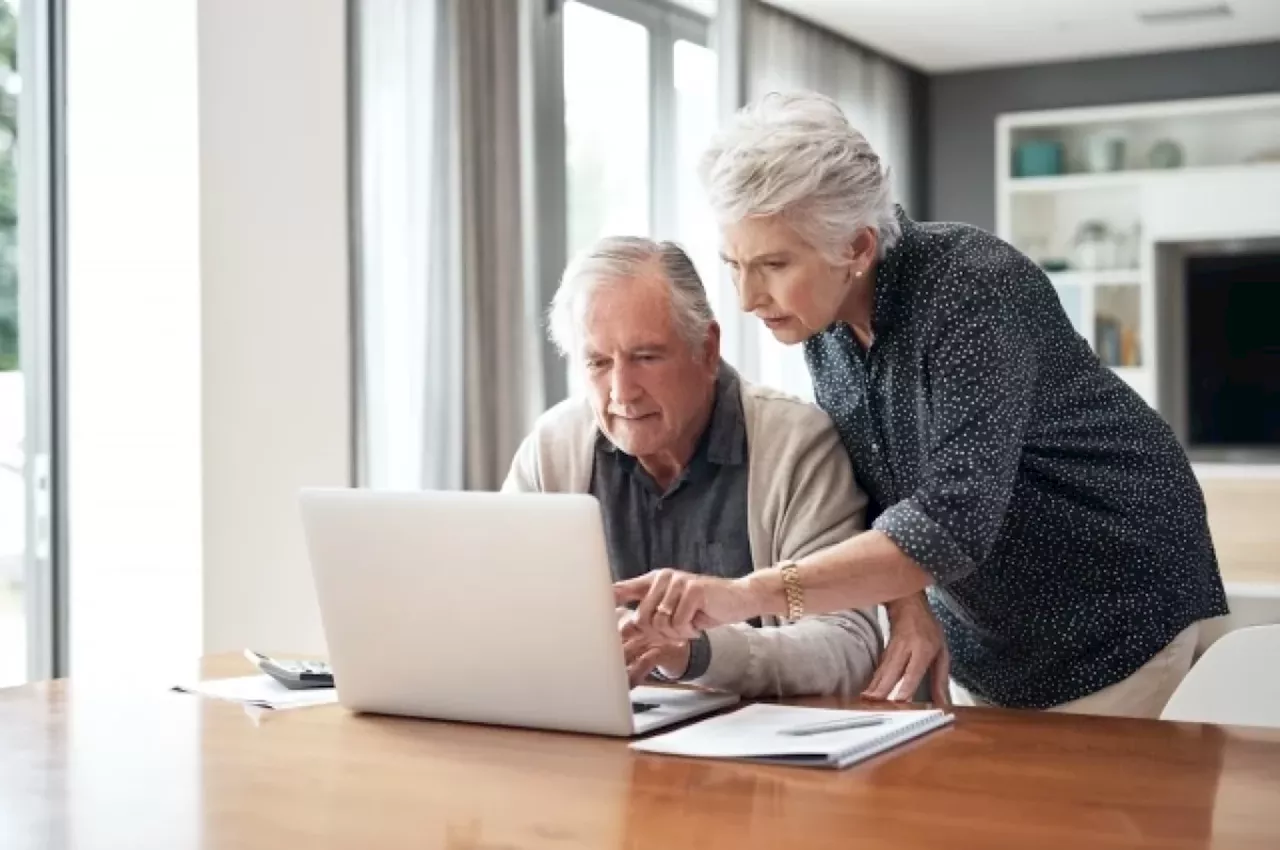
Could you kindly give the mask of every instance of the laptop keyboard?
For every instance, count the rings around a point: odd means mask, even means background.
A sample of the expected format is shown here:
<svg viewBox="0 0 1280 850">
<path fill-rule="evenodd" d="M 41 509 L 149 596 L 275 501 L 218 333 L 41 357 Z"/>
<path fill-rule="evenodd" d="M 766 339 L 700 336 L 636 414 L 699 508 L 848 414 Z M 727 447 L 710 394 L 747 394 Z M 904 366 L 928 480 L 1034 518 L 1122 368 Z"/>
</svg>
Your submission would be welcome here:
<svg viewBox="0 0 1280 850">
<path fill-rule="evenodd" d="M 658 704 L 638 702 L 632 702 L 631 705 L 633 712 L 637 714 L 646 712 L 658 708 Z"/>
</svg>

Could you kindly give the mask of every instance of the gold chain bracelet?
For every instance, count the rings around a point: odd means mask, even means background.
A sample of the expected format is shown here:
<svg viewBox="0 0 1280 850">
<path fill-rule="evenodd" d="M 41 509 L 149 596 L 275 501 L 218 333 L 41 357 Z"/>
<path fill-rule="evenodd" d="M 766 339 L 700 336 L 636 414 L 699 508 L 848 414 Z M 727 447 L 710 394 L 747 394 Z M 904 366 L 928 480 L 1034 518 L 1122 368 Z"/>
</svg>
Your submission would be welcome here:
<svg viewBox="0 0 1280 850">
<path fill-rule="evenodd" d="M 787 619 L 796 620 L 804 616 L 804 592 L 801 583 L 797 563 L 789 560 L 778 563 L 777 567 L 781 573 L 784 592 L 787 604 Z"/>
</svg>

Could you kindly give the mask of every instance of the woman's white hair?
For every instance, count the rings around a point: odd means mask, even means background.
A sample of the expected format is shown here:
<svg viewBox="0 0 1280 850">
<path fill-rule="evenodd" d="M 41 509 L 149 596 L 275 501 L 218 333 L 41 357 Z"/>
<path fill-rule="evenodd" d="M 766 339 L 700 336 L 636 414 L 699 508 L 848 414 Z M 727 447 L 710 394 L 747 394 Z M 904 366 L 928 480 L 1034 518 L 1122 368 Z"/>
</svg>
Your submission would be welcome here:
<svg viewBox="0 0 1280 850">
<path fill-rule="evenodd" d="M 716 137 L 701 159 L 699 171 L 711 205 L 722 224 L 733 223 L 750 217 L 781 216 L 833 264 L 847 263 L 848 248 L 859 229 L 866 227 L 876 230 L 881 257 L 901 236 L 890 185 L 889 173 L 863 135 L 852 127 L 834 100 L 814 93 L 771 93 L 743 108 Z"/>
<path fill-rule="evenodd" d="M 696 350 L 704 340 L 714 317 L 705 289 L 694 265 L 684 250 L 673 242 L 661 242 L 639 237 L 616 236 L 603 238 L 574 259 L 567 267 L 549 310 L 548 323 L 551 338 L 564 356 L 571 356 L 582 333 L 581 325 L 592 294 L 605 286 L 614 286 L 656 275 L 668 284 L 675 325 L 682 336 Z"/>
</svg>

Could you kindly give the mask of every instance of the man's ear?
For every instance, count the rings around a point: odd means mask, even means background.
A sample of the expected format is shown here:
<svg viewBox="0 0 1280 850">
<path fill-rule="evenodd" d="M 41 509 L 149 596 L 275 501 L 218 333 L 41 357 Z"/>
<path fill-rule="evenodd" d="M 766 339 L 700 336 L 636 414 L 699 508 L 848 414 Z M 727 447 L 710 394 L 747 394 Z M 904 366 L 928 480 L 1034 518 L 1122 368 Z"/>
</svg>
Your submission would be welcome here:
<svg viewBox="0 0 1280 850">
<path fill-rule="evenodd" d="M 702 350 L 702 356 L 704 361 L 713 374 L 719 369 L 721 357 L 721 329 L 717 322 L 713 321 L 708 326 Z"/>
</svg>

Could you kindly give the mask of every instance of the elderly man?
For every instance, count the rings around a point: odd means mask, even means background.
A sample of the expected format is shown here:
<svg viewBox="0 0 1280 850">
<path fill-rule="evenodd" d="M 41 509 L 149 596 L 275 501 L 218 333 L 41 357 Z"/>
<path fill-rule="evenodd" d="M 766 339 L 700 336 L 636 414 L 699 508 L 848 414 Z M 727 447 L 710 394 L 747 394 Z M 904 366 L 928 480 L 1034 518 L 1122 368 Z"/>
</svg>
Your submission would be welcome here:
<svg viewBox="0 0 1280 850">
<path fill-rule="evenodd" d="M 553 340 L 581 371 L 586 392 L 546 412 L 519 449 L 503 490 L 590 493 L 600 501 L 614 579 L 622 580 L 674 565 L 721 577 L 743 577 L 760 565 L 794 559 L 846 538 L 862 527 L 865 497 L 856 487 L 847 456 L 828 417 L 816 407 L 743 381 L 719 356 L 720 334 L 698 275 L 686 254 L 675 244 L 621 237 L 602 240 L 568 268 L 550 311 Z M 683 644 L 655 644 L 626 625 L 628 612 L 620 612 L 626 658 L 633 684 L 651 674 L 748 695 L 858 694 L 870 680 L 882 647 L 877 621 L 869 611 L 847 611 L 786 622 L 774 619 L 718 626 Z"/>
</svg>

